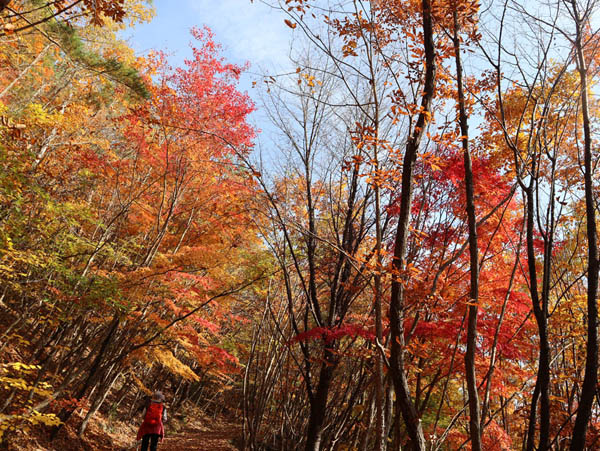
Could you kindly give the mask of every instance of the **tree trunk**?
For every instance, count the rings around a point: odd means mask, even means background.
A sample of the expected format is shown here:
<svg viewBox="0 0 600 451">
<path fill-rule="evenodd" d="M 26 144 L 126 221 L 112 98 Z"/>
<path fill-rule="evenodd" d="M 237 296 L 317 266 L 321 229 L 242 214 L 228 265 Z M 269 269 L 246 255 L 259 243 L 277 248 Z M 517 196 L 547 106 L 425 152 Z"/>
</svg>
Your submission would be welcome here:
<svg viewBox="0 0 600 451">
<path fill-rule="evenodd" d="M 396 394 L 397 412 L 402 414 L 409 435 L 414 449 L 420 451 L 425 450 L 425 439 L 419 418 L 410 394 L 404 366 L 404 349 L 405 345 L 404 328 L 404 283 L 405 257 L 412 199 L 413 181 L 413 170 L 420 144 L 431 113 L 431 106 L 434 93 L 436 78 L 436 59 L 433 38 L 433 30 L 431 4 L 430 0 L 422 0 L 423 18 L 423 34 L 425 53 L 425 79 L 421 104 L 421 110 L 414 129 L 407 142 L 403 163 L 401 186 L 400 212 L 396 234 L 393 261 L 394 276 L 392 282 L 389 316 L 391 344 L 390 368 Z"/>
<path fill-rule="evenodd" d="M 45 55 L 47 51 L 51 46 L 47 44 L 31 63 L 20 72 L 18 76 L 3 89 L 0 93 L 0 99 L 4 97 L 11 89 L 14 86 L 31 70 L 31 68 L 38 64 Z M 8 4 L 10 0 L 0 0 L 0 12 Z"/>
<path fill-rule="evenodd" d="M 586 361 L 585 373 L 581 391 L 570 451 L 583 450 L 586 444 L 586 434 L 597 389 L 598 371 L 598 339 L 597 335 L 598 317 L 597 297 L 599 264 L 596 232 L 595 201 L 593 191 L 593 167 L 591 147 L 592 143 L 588 99 L 587 67 L 583 50 L 582 36 L 584 24 L 579 12 L 576 0 L 571 0 L 573 16 L 576 23 L 576 40 L 575 44 L 577 67 L 580 78 L 581 102 L 581 111 L 583 118 L 584 139 L 585 195 L 588 249 L 587 294 L 587 328 Z M 589 17 L 586 13 L 584 17 Z"/>
<path fill-rule="evenodd" d="M 526 224 L 526 236 L 527 254 L 531 297 L 534 314 L 538 328 L 540 344 L 538 370 L 534 395 L 532 399 L 529 420 L 526 450 L 531 451 L 535 450 L 535 435 L 537 416 L 537 402 L 540 398 L 540 431 L 539 450 L 546 450 L 549 442 L 550 420 L 549 391 L 550 369 L 549 365 L 550 359 L 550 351 L 547 334 L 547 311 L 539 297 L 534 243 L 534 199 L 533 184 L 533 176 L 526 190 L 527 213 Z M 535 173 L 535 163 L 532 163 L 532 173 Z"/>
<path fill-rule="evenodd" d="M 325 353 L 324 360 L 321 367 L 317 388 L 310 402 L 310 414 L 307 432 L 307 439 L 305 451 L 321 451 L 322 430 L 327 406 L 327 400 L 331 383 L 333 379 L 333 375 L 336 363 L 331 349 L 326 348 Z"/>
<path fill-rule="evenodd" d="M 91 419 L 104 403 L 114 384 L 121 374 L 118 370 L 116 374 L 112 379 L 104 391 L 99 390 L 95 397 L 94 401 L 84 419 L 79 429 L 79 437 L 83 437 L 88 424 Z"/>
<path fill-rule="evenodd" d="M 479 284 L 478 242 L 476 216 L 474 201 L 473 173 L 468 136 L 468 121 L 465 106 L 462 75 L 462 69 L 458 14 L 455 6 L 453 13 L 454 31 L 453 41 L 455 54 L 455 61 L 457 76 L 457 83 L 459 118 L 465 173 L 466 205 L 469 232 L 468 236 L 470 257 L 470 289 L 468 313 L 467 340 L 467 348 L 464 358 L 468 393 L 469 413 L 469 427 L 472 449 L 474 451 L 481 451 L 481 434 L 480 407 L 477 388 L 475 365 Z"/>
<path fill-rule="evenodd" d="M 120 323 L 120 319 L 117 313 L 115 314 L 106 335 L 94 360 L 89 370 L 88 375 L 77 392 L 74 396 L 75 399 L 81 399 L 87 391 L 89 387 L 93 385 L 100 375 L 101 365 L 111 341 Z M 54 440 L 62 427 L 69 419 L 75 411 L 74 407 L 66 409 L 62 409 L 58 416 L 61 421 L 60 425 L 55 427 L 51 434 L 51 439 Z"/>
<path fill-rule="evenodd" d="M 375 446 L 374 451 L 384 451 L 386 448 L 386 443 L 384 435 L 385 395 L 385 389 L 383 373 L 383 355 L 379 347 L 383 348 L 382 294 L 382 282 L 381 274 L 383 270 L 383 239 L 381 205 L 381 188 L 377 180 L 374 185 L 375 198 L 376 254 L 376 271 L 374 277 L 374 300 L 375 322 L 376 337 L 375 354 L 375 397 L 376 411 Z M 379 128 L 380 124 L 379 111 L 379 96 L 376 88 L 375 73 L 372 62 L 370 62 L 371 74 L 371 83 L 374 107 L 374 122 L 375 138 L 373 151 L 374 157 L 374 166 L 375 174 L 379 174 Z"/>
</svg>

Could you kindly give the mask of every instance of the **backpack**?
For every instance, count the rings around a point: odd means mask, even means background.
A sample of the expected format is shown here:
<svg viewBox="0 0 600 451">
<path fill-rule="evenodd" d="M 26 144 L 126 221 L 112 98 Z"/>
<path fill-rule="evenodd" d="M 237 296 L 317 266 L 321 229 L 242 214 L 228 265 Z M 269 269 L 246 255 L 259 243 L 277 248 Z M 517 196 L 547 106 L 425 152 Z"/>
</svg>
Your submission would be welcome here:
<svg viewBox="0 0 600 451">
<path fill-rule="evenodd" d="M 162 404 L 152 402 L 148 407 L 144 418 L 144 422 L 151 425 L 156 425 L 160 423 L 162 418 L 163 406 Z"/>
</svg>

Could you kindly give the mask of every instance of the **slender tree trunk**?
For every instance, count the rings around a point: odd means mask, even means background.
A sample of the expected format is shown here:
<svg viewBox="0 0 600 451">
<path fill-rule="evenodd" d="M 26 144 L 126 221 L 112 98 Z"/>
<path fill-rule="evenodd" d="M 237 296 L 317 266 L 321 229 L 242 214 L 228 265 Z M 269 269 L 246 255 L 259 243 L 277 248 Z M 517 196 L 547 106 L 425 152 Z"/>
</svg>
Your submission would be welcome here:
<svg viewBox="0 0 600 451">
<path fill-rule="evenodd" d="M 74 396 L 75 399 L 81 399 L 89 388 L 93 385 L 100 375 L 101 369 L 101 364 L 103 359 L 115 333 L 120 323 L 120 319 L 117 313 L 115 314 L 106 335 L 94 360 L 89 370 L 88 375 Z M 69 419 L 76 410 L 72 408 L 62 409 L 58 416 L 62 423 L 54 428 L 51 434 L 51 439 L 54 440 L 62 427 Z"/>
<path fill-rule="evenodd" d="M 375 350 L 376 356 L 375 367 L 376 417 L 376 432 L 375 451 L 383 451 L 385 448 L 384 424 L 385 406 L 385 389 L 383 373 L 383 356 L 378 346 L 383 346 L 383 334 L 382 311 L 381 303 L 382 301 L 382 288 L 380 271 L 382 271 L 382 239 L 380 201 L 380 194 L 379 187 L 376 187 L 376 210 L 377 260 L 376 273 L 374 282 L 375 286 L 375 314 L 376 346 Z"/>
<path fill-rule="evenodd" d="M 453 13 L 454 31 L 453 41 L 455 54 L 455 61 L 457 76 L 457 82 L 459 118 L 465 174 L 466 204 L 466 211 L 468 219 L 470 262 L 470 289 L 468 313 L 467 340 L 467 349 L 464 359 L 467 384 L 469 409 L 469 426 L 472 449 L 474 451 L 481 451 L 481 432 L 480 409 L 477 387 L 475 364 L 479 284 L 479 271 L 478 242 L 476 216 L 474 201 L 473 172 L 470 152 L 469 148 L 468 125 L 463 87 L 461 54 L 458 15 L 455 4 Z"/>
<path fill-rule="evenodd" d="M 583 119 L 584 139 L 585 195 L 588 249 L 587 294 L 587 328 L 586 361 L 585 373 L 580 396 L 578 409 L 571 442 L 571 451 L 584 450 L 586 443 L 586 436 L 593 403 L 596 396 L 598 375 L 598 339 L 597 335 L 598 321 L 597 293 L 598 289 L 598 275 L 599 267 L 596 228 L 595 203 L 593 188 L 593 179 L 592 144 L 588 98 L 587 67 L 583 50 L 582 35 L 584 24 L 579 12 L 576 0 L 571 0 L 573 16 L 576 23 L 576 40 L 575 44 L 577 67 L 580 78 L 581 100 L 581 111 Z"/>
<path fill-rule="evenodd" d="M 375 414 L 376 418 L 375 439 L 375 446 L 374 451 L 384 451 L 386 447 L 384 434 L 385 396 L 385 390 L 383 372 L 383 356 L 379 348 L 383 346 L 382 297 L 382 280 L 381 275 L 383 268 L 383 259 L 382 255 L 383 245 L 383 238 L 381 208 L 381 191 L 379 179 L 379 128 L 380 124 L 379 111 L 379 98 L 376 86 L 374 63 L 370 57 L 371 83 L 374 107 L 374 127 L 375 132 L 373 149 L 375 178 L 374 185 L 375 198 L 376 254 L 376 269 L 374 277 L 374 303 L 376 336 L 375 359 Z"/>
<path fill-rule="evenodd" d="M 370 399 L 369 406 L 370 406 L 369 411 L 368 420 L 361 438 L 358 447 L 356 443 L 360 435 L 360 429 L 358 429 L 355 442 L 353 445 L 355 450 L 366 451 L 371 451 L 369 444 L 370 433 L 372 429 L 372 425 L 376 414 L 376 393 L 375 396 Z M 376 451 L 377 447 L 376 449 L 372 451 Z"/>
<path fill-rule="evenodd" d="M 507 305 L 510 297 L 517 270 L 519 266 L 524 228 L 524 226 L 521 231 L 515 257 L 515 263 L 512 270 L 506 294 L 503 303 L 501 311 L 495 331 L 491 350 L 490 361 L 488 371 L 486 378 L 486 386 L 482 405 L 481 420 L 480 420 L 482 435 L 484 430 L 489 406 L 491 389 L 498 351 L 498 344 L 501 328 L 506 312 Z M 501 412 L 504 413 L 504 407 Z"/>
<path fill-rule="evenodd" d="M 17 77 L 3 89 L 0 93 L 0 99 L 4 97 L 22 78 L 24 76 L 44 57 L 47 51 L 50 47 L 50 45 L 47 45 L 25 69 L 21 71 Z M 3 3 L 7 4 L 8 2 L 5 0 L 0 0 L 0 12 L 4 8 Z"/>
<path fill-rule="evenodd" d="M 420 144 L 431 113 L 431 106 L 434 95 L 436 76 L 436 60 L 433 33 L 432 13 L 430 0 L 422 0 L 423 26 L 423 34 L 425 53 L 425 77 L 423 89 L 424 93 L 421 102 L 421 110 L 414 129 L 407 142 L 403 163 L 401 186 L 400 212 L 396 234 L 393 261 L 394 276 L 392 282 L 389 317 L 391 337 L 391 345 L 390 368 L 396 394 L 397 411 L 402 414 L 414 450 L 423 451 L 426 446 L 422 426 L 410 394 L 404 366 L 404 349 L 405 345 L 404 328 L 404 284 L 407 280 L 402 276 L 406 266 L 405 257 L 412 200 L 413 180 L 413 170 Z"/>
<path fill-rule="evenodd" d="M 82 423 L 80 426 L 78 436 L 83 437 L 88 424 L 91 419 L 98 411 L 102 406 L 111 390 L 114 384 L 121 374 L 118 370 L 116 374 L 112 379 L 108 385 L 103 391 L 99 390 Z"/>
<path fill-rule="evenodd" d="M 336 364 L 332 350 L 326 347 L 324 359 L 321 367 L 318 384 L 310 402 L 310 414 L 307 432 L 307 439 L 305 451 L 321 451 L 322 432 L 327 406 L 327 400 Z"/>
<path fill-rule="evenodd" d="M 534 245 L 534 182 L 533 176 L 526 190 L 527 216 L 526 221 L 526 236 L 527 254 L 530 283 L 530 290 L 534 314 L 538 328 L 539 338 L 539 358 L 536 384 L 531 403 L 526 447 L 526 451 L 534 451 L 535 447 L 535 434 L 537 418 L 537 403 L 540 399 L 540 437 L 538 449 L 546 451 L 549 444 L 550 422 L 549 388 L 550 374 L 550 350 L 547 332 L 547 312 L 543 302 L 540 298 L 538 290 L 537 272 Z M 532 175 L 536 172 L 535 163 L 532 163 Z"/>
</svg>

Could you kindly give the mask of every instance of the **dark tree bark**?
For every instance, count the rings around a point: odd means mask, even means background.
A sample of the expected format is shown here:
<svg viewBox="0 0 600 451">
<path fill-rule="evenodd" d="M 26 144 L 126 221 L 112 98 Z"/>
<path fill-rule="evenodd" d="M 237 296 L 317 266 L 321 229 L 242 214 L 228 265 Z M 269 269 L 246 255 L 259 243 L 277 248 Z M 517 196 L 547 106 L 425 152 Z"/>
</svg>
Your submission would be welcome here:
<svg viewBox="0 0 600 451">
<path fill-rule="evenodd" d="M 470 257 L 470 288 L 468 314 L 467 339 L 467 350 L 464 358 L 467 384 L 469 409 L 469 428 L 472 447 L 473 451 L 481 451 L 481 432 L 480 409 L 475 368 L 475 363 L 479 285 L 478 241 L 474 197 L 473 174 L 468 135 L 468 121 L 466 112 L 463 85 L 463 80 L 458 15 L 456 7 L 453 12 L 454 33 L 453 40 L 457 78 L 457 87 L 459 114 L 459 118 L 465 173 L 466 205 L 469 232 L 468 236 Z"/>
<path fill-rule="evenodd" d="M 582 386 L 570 450 L 574 451 L 584 450 L 586 442 L 586 435 L 591 414 L 592 407 L 596 394 L 598 375 L 598 339 L 597 335 L 598 317 L 597 297 L 599 264 L 596 232 L 595 201 L 593 191 L 593 167 L 591 146 L 592 144 L 588 98 L 587 66 L 583 49 L 583 38 L 584 20 L 578 9 L 576 0 L 571 0 L 571 11 L 576 27 L 575 47 L 577 67 L 580 77 L 581 107 L 584 135 L 584 163 L 585 171 L 584 176 L 588 247 L 587 296 L 587 326 L 586 363 L 584 379 Z M 584 17 L 589 17 L 586 10 Z"/>
<path fill-rule="evenodd" d="M 540 400 L 540 437 L 538 450 L 546 450 L 549 444 L 550 426 L 550 411 L 549 394 L 550 372 L 550 349 L 548 340 L 547 323 L 548 310 L 547 297 L 543 294 L 541 300 L 539 295 L 534 243 L 534 177 L 532 177 L 528 187 L 525 191 L 527 207 L 526 242 L 531 295 L 534 314 L 538 328 L 539 336 L 539 358 L 536 384 L 531 403 L 526 447 L 526 451 L 534 451 L 535 447 L 535 429 L 537 418 L 537 407 L 538 397 Z M 532 175 L 536 170 L 534 157 L 532 165 Z"/>
<path fill-rule="evenodd" d="M 413 171 L 416 158 L 431 112 L 431 106 L 434 95 L 436 80 L 436 58 L 433 37 L 431 0 L 422 0 L 423 26 L 423 34 L 425 54 L 425 75 L 422 100 L 420 113 L 413 131 L 407 142 L 403 163 L 401 186 L 400 212 L 396 234 L 393 261 L 395 275 L 392 282 L 389 317 L 391 336 L 391 345 L 390 368 L 396 395 L 397 411 L 402 414 L 413 448 L 420 451 L 426 449 L 424 436 L 420 420 L 411 397 L 404 367 L 404 349 L 405 345 L 404 328 L 404 282 L 405 258 L 413 190 Z"/>
<path fill-rule="evenodd" d="M 306 451 L 320 451 L 321 447 L 321 439 L 327 404 L 327 400 L 333 378 L 335 368 L 337 365 L 332 350 L 326 348 L 324 361 L 321 366 L 318 383 L 315 391 L 310 401 L 310 414 L 307 433 Z"/>
<path fill-rule="evenodd" d="M 114 335 L 120 323 L 120 318 L 116 312 L 109 326 L 106 334 L 103 340 L 99 350 L 88 372 L 88 375 L 81 385 L 79 389 L 73 396 L 76 399 L 81 399 L 86 393 L 89 388 L 95 384 L 101 374 L 101 365 L 105 357 Z M 61 424 L 53 429 L 51 435 L 53 441 L 62 427 L 69 419 L 75 411 L 76 409 L 71 407 L 62 409 L 58 416 L 61 421 Z"/>
</svg>

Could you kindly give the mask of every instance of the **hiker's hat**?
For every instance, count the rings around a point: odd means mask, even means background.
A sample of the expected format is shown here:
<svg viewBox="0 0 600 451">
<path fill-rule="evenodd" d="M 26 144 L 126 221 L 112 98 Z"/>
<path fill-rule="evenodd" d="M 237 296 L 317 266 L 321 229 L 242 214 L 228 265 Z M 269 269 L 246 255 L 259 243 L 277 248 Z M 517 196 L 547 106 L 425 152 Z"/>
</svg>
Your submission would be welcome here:
<svg viewBox="0 0 600 451">
<path fill-rule="evenodd" d="M 152 397 L 152 401 L 159 402 L 163 402 L 165 399 L 165 397 L 161 390 L 156 390 L 153 395 Z"/>
</svg>

